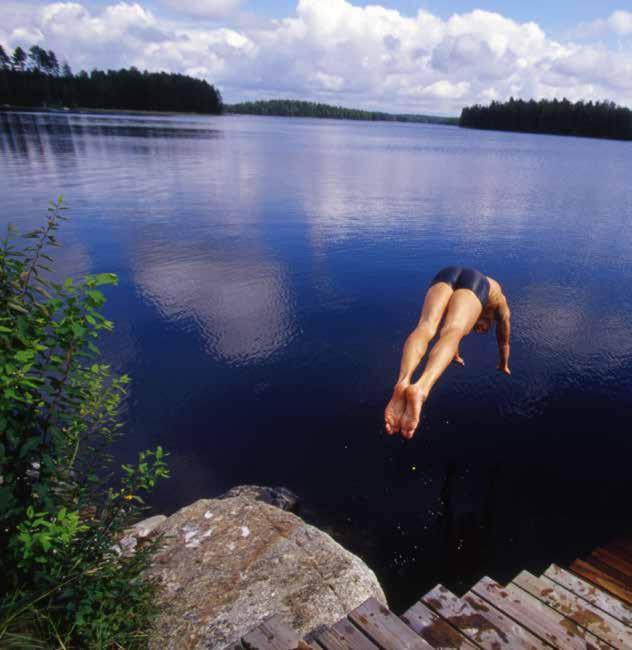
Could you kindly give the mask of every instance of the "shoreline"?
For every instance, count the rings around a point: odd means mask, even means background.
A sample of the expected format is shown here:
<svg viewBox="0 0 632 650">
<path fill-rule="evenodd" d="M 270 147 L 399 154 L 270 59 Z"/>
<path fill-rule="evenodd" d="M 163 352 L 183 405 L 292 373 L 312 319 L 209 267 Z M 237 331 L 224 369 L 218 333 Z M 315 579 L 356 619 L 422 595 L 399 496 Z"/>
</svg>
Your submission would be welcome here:
<svg viewBox="0 0 632 650">
<path fill-rule="evenodd" d="M 35 107 L 8 105 L 2 105 L 0 108 L 0 113 L 46 113 L 71 115 L 82 114 L 111 114 L 115 115 L 120 114 L 158 116 L 205 116 L 220 117 L 226 114 L 186 112 L 153 110 L 127 109 L 95 108 L 87 108 L 79 107 L 75 108 L 63 107 L 58 108 L 52 107 Z"/>
<path fill-rule="evenodd" d="M 7 105 L 0 105 L 0 113 L 44 113 L 69 115 L 96 114 L 120 115 L 158 116 L 176 117 L 180 116 L 203 117 L 255 117 L 293 119 L 303 119 L 325 121 L 365 122 L 382 124 L 386 123 L 403 124 L 420 124 L 428 126 L 436 126 L 459 127 L 459 123 L 407 120 L 352 119 L 341 117 L 298 115 L 280 115 L 233 112 L 229 110 L 219 113 L 205 113 L 170 111 L 131 109 L 92 108 L 46 107 L 35 107 Z"/>
</svg>

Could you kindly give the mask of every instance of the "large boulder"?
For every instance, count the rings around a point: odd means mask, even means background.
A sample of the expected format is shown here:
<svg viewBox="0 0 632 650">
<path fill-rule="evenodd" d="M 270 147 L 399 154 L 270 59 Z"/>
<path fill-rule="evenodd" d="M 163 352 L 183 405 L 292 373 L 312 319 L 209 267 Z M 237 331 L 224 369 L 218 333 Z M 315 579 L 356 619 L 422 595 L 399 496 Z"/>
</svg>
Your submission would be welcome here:
<svg viewBox="0 0 632 650">
<path fill-rule="evenodd" d="M 375 575 L 362 560 L 347 551 L 326 534 L 294 515 L 259 501 L 240 496 L 233 498 L 202 500 L 180 510 L 166 520 L 158 529 L 164 536 L 164 546 L 155 558 L 150 574 L 161 582 L 163 611 L 153 629 L 149 647 L 156 650 L 221 649 L 237 640 L 270 615 L 279 614 L 284 621 L 303 636 L 321 624 L 331 625 L 371 596 L 386 604 L 385 596 Z"/>
</svg>

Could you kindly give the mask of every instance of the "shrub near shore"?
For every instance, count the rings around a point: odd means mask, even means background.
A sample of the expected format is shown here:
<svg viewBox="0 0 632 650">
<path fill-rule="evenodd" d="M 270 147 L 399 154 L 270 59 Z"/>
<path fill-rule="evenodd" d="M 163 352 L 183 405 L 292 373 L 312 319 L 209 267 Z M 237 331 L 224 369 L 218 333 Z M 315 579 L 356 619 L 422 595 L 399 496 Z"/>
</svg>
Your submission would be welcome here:
<svg viewBox="0 0 632 650">
<path fill-rule="evenodd" d="M 66 211 L 60 200 L 50 206 L 44 226 L 22 236 L 10 228 L 0 246 L 0 531 L 0 647 L 137 648 L 146 646 L 146 629 L 157 612 L 154 603 L 155 585 L 141 577 L 157 547 L 154 541 L 130 556 L 122 555 L 117 544 L 125 529 L 141 515 L 145 498 L 159 479 L 169 476 L 162 448 L 141 452 L 136 465 L 124 465 L 116 478 L 109 447 L 122 433 L 120 412 L 129 378 L 112 376 L 108 366 L 98 363 L 97 339 L 114 326 L 100 312 L 106 300 L 99 287 L 117 283 L 114 274 L 101 274 L 55 283 L 51 249 L 58 245 L 56 234 Z"/>
</svg>

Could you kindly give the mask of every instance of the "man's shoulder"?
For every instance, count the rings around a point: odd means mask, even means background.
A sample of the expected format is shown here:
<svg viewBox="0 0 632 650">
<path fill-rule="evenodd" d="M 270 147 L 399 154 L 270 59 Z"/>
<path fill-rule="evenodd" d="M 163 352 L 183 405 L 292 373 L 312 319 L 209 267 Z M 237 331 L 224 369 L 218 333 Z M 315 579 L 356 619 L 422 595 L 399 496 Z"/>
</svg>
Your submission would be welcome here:
<svg viewBox="0 0 632 650">
<path fill-rule="evenodd" d="M 490 283 L 489 306 L 494 310 L 494 316 L 496 320 L 503 320 L 510 317 L 511 314 L 506 296 L 504 295 L 502 287 L 498 281 L 488 276 L 487 277 Z"/>
<path fill-rule="evenodd" d="M 489 282 L 490 290 L 489 294 L 491 299 L 495 302 L 500 301 L 504 298 L 502 287 L 499 282 L 490 276 L 486 276 Z"/>
</svg>

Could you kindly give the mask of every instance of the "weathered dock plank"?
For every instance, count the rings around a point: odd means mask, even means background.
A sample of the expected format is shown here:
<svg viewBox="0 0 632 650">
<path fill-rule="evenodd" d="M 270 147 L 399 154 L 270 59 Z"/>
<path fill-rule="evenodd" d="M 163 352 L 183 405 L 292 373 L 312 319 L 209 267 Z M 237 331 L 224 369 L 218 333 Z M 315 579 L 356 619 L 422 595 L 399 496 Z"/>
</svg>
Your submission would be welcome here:
<svg viewBox="0 0 632 650">
<path fill-rule="evenodd" d="M 552 564 L 543 574 L 542 579 L 560 585 L 623 623 L 627 626 L 632 626 L 632 606 L 625 603 L 611 595 L 607 592 L 554 564 Z"/>
<path fill-rule="evenodd" d="M 619 621 L 575 595 L 560 586 L 553 586 L 545 581 L 534 576 L 526 571 L 522 571 L 512 582 L 516 585 L 536 598 L 573 621 L 578 625 L 586 629 L 602 640 L 617 648 L 628 648 L 632 650 L 632 630 L 627 628 Z"/>
<path fill-rule="evenodd" d="M 518 650 L 540 650 L 549 647 L 529 631 L 470 591 L 461 599 L 441 585 L 437 586 L 422 598 L 423 602 L 438 614 L 484 650 L 497 650 L 501 648 L 514 648 Z"/>
<path fill-rule="evenodd" d="M 348 618 L 379 646 L 385 650 L 424 650 L 432 647 L 412 630 L 400 619 L 381 604 L 374 598 L 370 598 L 364 603 L 348 614 Z"/>
<path fill-rule="evenodd" d="M 484 577 L 472 589 L 478 596 L 489 602 L 509 616 L 529 629 L 543 640 L 561 650 L 584 650 L 591 645 L 604 650 L 609 649 L 608 645 L 572 621 L 541 602 L 514 585 L 501 586 L 490 578 Z"/>
<path fill-rule="evenodd" d="M 402 615 L 402 620 L 434 648 L 451 649 L 473 650 L 480 647 L 471 642 L 459 631 L 421 602 L 417 602 Z"/>
<path fill-rule="evenodd" d="M 610 566 L 616 570 L 627 576 L 632 580 L 632 558 L 629 559 L 615 549 L 603 548 L 598 548 L 593 551 L 592 557 Z"/>
<path fill-rule="evenodd" d="M 609 574 L 604 572 L 592 564 L 581 560 L 575 560 L 570 567 L 573 572 L 585 579 L 604 589 L 627 604 L 632 606 L 632 590 L 628 589 L 625 585 Z"/>
<path fill-rule="evenodd" d="M 332 630 L 336 632 L 338 636 L 344 640 L 352 650 L 377 650 L 378 646 L 371 641 L 348 620 L 345 618 L 332 626 Z"/>
<path fill-rule="evenodd" d="M 628 588 L 632 589 L 632 576 L 630 576 L 624 572 L 594 557 L 584 558 L 585 562 L 595 567 L 623 584 Z"/>
<path fill-rule="evenodd" d="M 367 649 L 377 650 L 377 647 L 365 638 L 361 642 L 361 644 L 356 643 L 356 639 L 349 640 L 344 636 L 331 627 L 320 631 L 314 635 L 315 641 L 326 650 L 369 650 Z M 357 634 L 361 634 L 354 629 Z M 348 624 L 353 627 L 351 623 Z"/>
<path fill-rule="evenodd" d="M 314 650 L 311 645 L 305 642 L 290 628 L 282 622 L 279 616 L 275 615 L 265 621 L 256 628 L 247 634 L 242 640 L 244 647 L 248 650 Z"/>
</svg>

